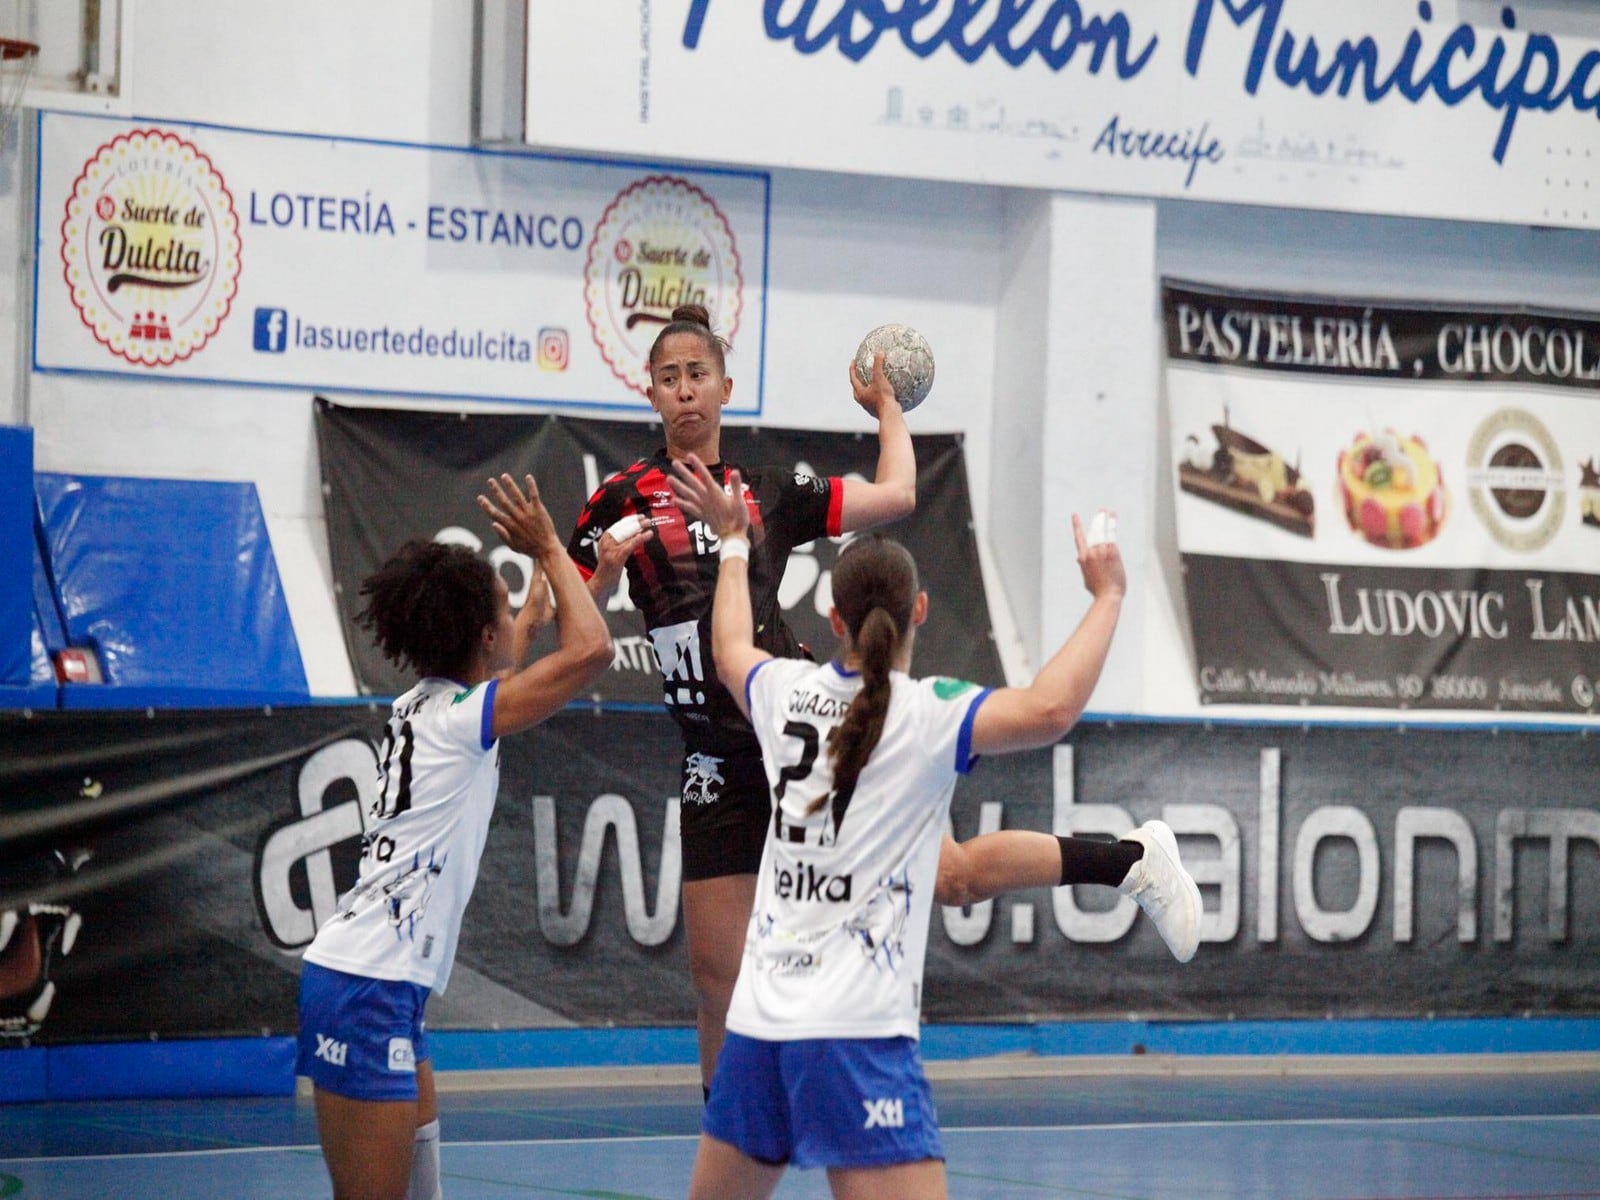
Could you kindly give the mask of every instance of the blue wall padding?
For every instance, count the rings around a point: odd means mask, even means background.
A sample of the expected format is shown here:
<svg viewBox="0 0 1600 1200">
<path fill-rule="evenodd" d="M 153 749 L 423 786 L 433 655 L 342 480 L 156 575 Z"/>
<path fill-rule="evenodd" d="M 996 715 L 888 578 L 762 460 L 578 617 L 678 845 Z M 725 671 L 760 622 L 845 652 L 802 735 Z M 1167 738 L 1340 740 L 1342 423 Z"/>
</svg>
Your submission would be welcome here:
<svg viewBox="0 0 1600 1200">
<path fill-rule="evenodd" d="M 1534 1018 L 1488 1018 L 1301 1020 L 1085 1023 L 1042 1026 L 1032 1048 L 1041 1055 L 1144 1053 L 1187 1055 L 1393 1055 L 1594 1052 L 1600 1049 L 1600 1022 L 1591 1017 L 1542 1017 Z"/>
<path fill-rule="evenodd" d="M 487 1031 L 428 1031 L 428 1041 L 435 1071 L 495 1069 L 512 1064 L 548 1067 L 687 1065 L 697 1062 L 698 1048 L 693 1027 L 606 1028 L 602 1027 Z"/>
<path fill-rule="evenodd" d="M 68 646 L 69 642 L 60 596 L 53 573 L 47 560 L 47 538 L 36 496 L 33 503 L 33 603 L 34 625 L 47 657 Z"/>
<path fill-rule="evenodd" d="M 0 426 L 0 564 L 5 564 L 0 573 L 0 686 L 25 688 L 30 684 L 32 660 L 33 603 L 28 572 L 33 534 L 33 430 L 20 426 Z"/>
<path fill-rule="evenodd" d="M 921 1052 L 926 1062 L 1000 1056 L 1029 1057 L 1175 1055 L 1198 1059 L 1216 1056 L 1274 1056 L 1600 1053 L 1600 1021 L 1592 1017 L 1357 1021 L 1177 1022 L 1152 1021 L 923 1026 Z M 291 1095 L 295 1088 L 295 1042 L 291 1036 L 137 1042 L 0 1049 L 0 1102 L 245 1095 Z M 482 1032 L 429 1030 L 428 1039 L 435 1071 L 695 1064 L 696 1053 L 693 1028 L 630 1027 Z"/>
<path fill-rule="evenodd" d="M 245 483 L 79 476 L 41 473 L 34 476 L 49 556 L 71 644 L 94 646 L 107 684 L 63 686 L 63 708 L 220 707 L 307 702 L 310 691 L 255 486 Z"/>
<path fill-rule="evenodd" d="M 48 1049 L 41 1047 L 8 1047 L 0 1050 L 0 1103 L 38 1102 L 48 1098 Z"/>
<path fill-rule="evenodd" d="M 60 707 L 60 692 L 53 663 L 53 654 L 69 644 L 55 584 L 44 560 L 44 535 L 30 476 L 29 492 L 30 518 L 29 551 L 31 562 L 31 584 L 29 646 L 30 670 L 28 683 L 22 687 L 0 686 L 0 709 Z"/>
<path fill-rule="evenodd" d="M 251 1039 L 210 1039 L 89 1046 L 50 1046 L 47 1090 L 50 1101 L 121 1098 L 291 1095 L 295 1092 L 296 1040 L 283 1036 Z"/>
<path fill-rule="evenodd" d="M 59 689 L 52 660 L 36 613 L 30 635 L 30 681 L 24 688 L 5 689 L 6 697 L 0 700 L 0 707 L 55 708 L 59 703 Z"/>
</svg>

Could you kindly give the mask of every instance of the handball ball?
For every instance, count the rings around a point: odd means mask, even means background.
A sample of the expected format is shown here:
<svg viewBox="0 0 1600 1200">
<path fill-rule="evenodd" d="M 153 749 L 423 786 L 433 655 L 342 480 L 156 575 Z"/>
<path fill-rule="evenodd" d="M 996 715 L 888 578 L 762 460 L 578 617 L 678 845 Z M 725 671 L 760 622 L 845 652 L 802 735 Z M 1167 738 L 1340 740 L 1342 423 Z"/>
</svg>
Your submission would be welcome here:
<svg viewBox="0 0 1600 1200">
<path fill-rule="evenodd" d="M 895 396 L 904 412 L 917 407 L 928 395 L 934 382 L 935 366 L 933 354 L 927 340 L 916 329 L 900 324 L 887 324 L 874 329 L 865 336 L 856 352 L 855 369 L 862 383 L 870 382 L 874 357 L 881 350 L 885 355 L 884 370 L 893 387 Z"/>
</svg>

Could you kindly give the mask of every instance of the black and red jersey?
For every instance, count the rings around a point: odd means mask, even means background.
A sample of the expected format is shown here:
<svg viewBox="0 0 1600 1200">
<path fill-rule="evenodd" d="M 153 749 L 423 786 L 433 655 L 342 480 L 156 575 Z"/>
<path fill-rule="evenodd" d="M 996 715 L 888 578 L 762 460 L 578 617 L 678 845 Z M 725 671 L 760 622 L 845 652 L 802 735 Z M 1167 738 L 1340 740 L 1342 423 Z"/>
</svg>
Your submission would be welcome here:
<svg viewBox="0 0 1600 1200">
<path fill-rule="evenodd" d="M 724 756 L 741 751 L 760 754 L 752 729 L 718 678 L 711 655 L 711 615 L 721 544 L 716 532 L 679 509 L 668 483 L 671 460 L 664 448 L 607 479 L 588 501 L 566 550 L 587 580 L 598 565 L 596 545 L 608 526 L 632 513 L 653 520 L 655 535 L 631 555 L 626 565 L 630 598 L 643 614 L 663 676 L 665 703 L 693 749 Z M 797 473 L 789 468 L 740 468 L 751 518 L 750 585 L 757 647 L 777 656 L 799 657 L 800 646 L 783 619 L 777 593 L 792 549 L 820 537 L 841 535 L 843 480 Z M 709 467 L 714 478 L 723 483 L 730 464 L 720 462 Z"/>
</svg>

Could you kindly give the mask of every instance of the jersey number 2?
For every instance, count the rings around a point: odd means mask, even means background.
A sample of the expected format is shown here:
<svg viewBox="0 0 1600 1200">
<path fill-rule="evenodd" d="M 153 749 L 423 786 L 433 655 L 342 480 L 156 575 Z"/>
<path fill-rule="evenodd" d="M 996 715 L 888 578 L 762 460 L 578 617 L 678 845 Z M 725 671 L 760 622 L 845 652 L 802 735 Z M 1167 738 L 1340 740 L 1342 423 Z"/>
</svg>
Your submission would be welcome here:
<svg viewBox="0 0 1600 1200">
<path fill-rule="evenodd" d="M 781 803 L 790 783 L 800 783 L 811 774 L 821 749 L 822 739 L 817 727 L 805 722 L 790 720 L 785 723 L 784 735 L 801 743 L 801 753 L 797 762 L 783 766 L 780 770 L 778 782 L 774 789 L 775 799 Z M 826 843 L 836 839 L 855 789 L 851 788 L 830 793 L 831 827 L 822 831 L 822 840 Z M 783 820 L 781 811 L 777 818 L 781 827 Z"/>
</svg>

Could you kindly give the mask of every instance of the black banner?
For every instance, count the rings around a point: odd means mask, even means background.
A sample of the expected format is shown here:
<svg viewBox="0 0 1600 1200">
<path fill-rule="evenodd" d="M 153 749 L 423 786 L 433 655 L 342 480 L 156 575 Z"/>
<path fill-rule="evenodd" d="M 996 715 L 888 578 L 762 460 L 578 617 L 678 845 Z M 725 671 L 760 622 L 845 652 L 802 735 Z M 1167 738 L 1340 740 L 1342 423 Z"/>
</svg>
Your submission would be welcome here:
<svg viewBox="0 0 1600 1200">
<path fill-rule="evenodd" d="M 1479 383 L 1524 383 L 1600 390 L 1600 316 L 1530 310 L 1351 302 L 1320 298 L 1238 293 L 1169 281 L 1163 287 L 1168 359 L 1271 370 L 1416 381 L 1453 381 Z"/>
<path fill-rule="evenodd" d="M 564 537 L 598 482 L 656 449 L 662 442 L 655 424 L 521 415 L 486 415 L 343 407 L 318 398 L 316 420 L 334 581 L 357 682 L 364 694 L 398 694 L 410 684 L 379 652 L 353 619 L 362 606 L 359 583 L 408 538 L 419 536 L 473 544 L 504 572 L 517 606 L 526 584 L 525 564 L 502 545 L 473 501 L 490 475 L 532 473 Z M 914 435 L 919 502 L 915 518 L 887 529 L 915 555 L 932 602 L 928 621 L 917 633 L 919 670 L 993 684 L 1004 682 L 991 627 L 977 550 L 961 441 L 957 435 Z M 729 462 L 873 478 L 879 453 L 876 435 L 724 426 L 721 451 Z M 617 647 L 613 666 L 596 687 L 598 701 L 661 704 L 660 674 L 641 618 L 620 592 L 608 605 L 607 618 Z M 820 539 L 793 554 L 779 594 L 786 618 L 800 640 L 825 655 L 835 642 L 815 598 L 845 540 Z"/>
<path fill-rule="evenodd" d="M 1114 835 L 1156 815 L 1172 823 L 1206 900 L 1201 949 L 1191 964 L 1175 964 L 1148 921 L 1107 888 L 1043 889 L 934 915 L 926 974 L 925 1013 L 932 1022 L 1141 1017 L 1247 1018 L 1600 1013 L 1600 825 L 1600 739 L 1563 733 L 1117 723 L 1083 725 L 1053 751 L 989 758 L 958 786 L 952 824 L 961 839 L 995 827 Z M 9 913 L 0 977 L 0 1045 L 293 1031 L 300 951 L 354 879 L 365 805 L 372 799 L 380 713 L 363 705 L 254 713 L 60 714 L 0 720 L 0 914 Z M 430 1002 L 430 1024 L 440 1030 L 692 1022 L 694 1012 L 679 915 L 680 862 L 674 816 L 679 736 L 664 713 L 567 713 L 503 744 L 501 791 L 448 992 Z"/>
</svg>

